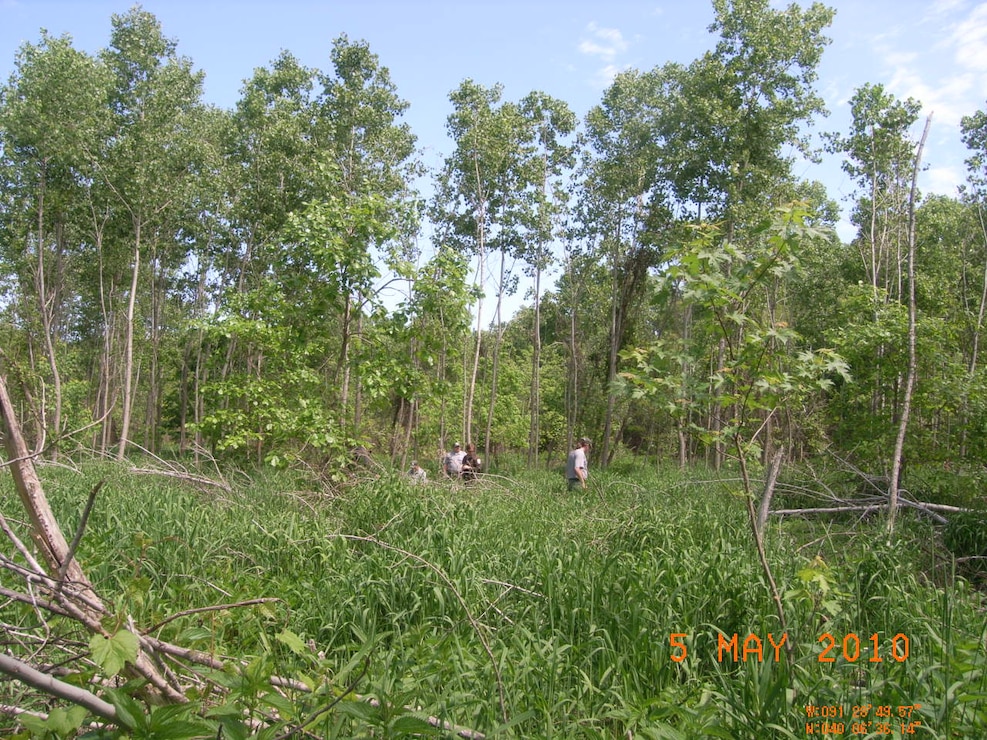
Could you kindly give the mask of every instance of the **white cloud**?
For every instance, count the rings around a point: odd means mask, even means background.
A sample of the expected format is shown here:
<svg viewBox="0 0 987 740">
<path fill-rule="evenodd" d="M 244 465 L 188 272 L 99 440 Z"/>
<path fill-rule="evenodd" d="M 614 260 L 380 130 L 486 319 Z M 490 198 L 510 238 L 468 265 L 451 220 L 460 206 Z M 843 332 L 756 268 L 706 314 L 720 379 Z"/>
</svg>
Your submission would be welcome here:
<svg viewBox="0 0 987 740">
<path fill-rule="evenodd" d="M 592 83 L 597 87 L 601 89 L 609 87 L 619 73 L 629 68 L 629 65 L 620 65 L 608 64 L 597 70 Z"/>
<path fill-rule="evenodd" d="M 958 186 L 966 180 L 966 172 L 958 167 L 950 166 L 934 166 L 921 173 L 919 182 L 921 190 L 926 193 L 933 193 L 956 197 Z"/>
<path fill-rule="evenodd" d="M 961 118 L 975 111 L 987 96 L 987 3 L 978 3 L 971 8 L 964 0 L 937 0 L 922 19 L 918 38 L 893 34 L 872 37 L 873 48 L 888 74 L 885 87 L 900 99 L 913 98 L 923 104 L 922 117 L 934 112 L 933 127 L 958 126 Z"/>
<path fill-rule="evenodd" d="M 966 0 L 935 0 L 929 8 L 929 15 L 946 15 L 958 10 L 965 4 Z"/>
<path fill-rule="evenodd" d="M 617 63 L 618 57 L 626 52 L 630 45 L 618 29 L 601 27 L 592 21 L 587 27 L 586 31 L 590 34 L 590 38 L 586 38 L 581 41 L 578 48 L 581 53 L 588 56 L 596 58 L 604 64 L 595 72 L 590 83 L 597 89 L 602 89 L 608 87 L 619 73 L 627 69 L 630 65 Z"/>
<path fill-rule="evenodd" d="M 987 72 L 987 3 L 976 6 L 968 17 L 954 26 L 949 41 L 950 46 L 955 49 L 954 59 L 958 65 L 965 69 L 981 72 Z"/>
<path fill-rule="evenodd" d="M 611 62 L 620 54 L 626 51 L 628 47 L 628 43 L 623 37 L 622 33 L 616 29 L 599 27 L 596 23 L 590 23 L 586 29 L 591 35 L 591 39 L 584 39 L 579 45 L 579 51 L 584 54 L 599 57 L 605 61 Z"/>
<path fill-rule="evenodd" d="M 969 74 L 953 74 L 933 83 L 924 78 L 920 72 L 908 67 L 900 67 L 895 70 L 886 87 L 900 99 L 913 98 L 922 104 L 921 118 L 933 113 L 934 124 L 954 126 L 959 124 L 961 118 L 973 112 L 970 108 L 973 77 Z"/>
</svg>

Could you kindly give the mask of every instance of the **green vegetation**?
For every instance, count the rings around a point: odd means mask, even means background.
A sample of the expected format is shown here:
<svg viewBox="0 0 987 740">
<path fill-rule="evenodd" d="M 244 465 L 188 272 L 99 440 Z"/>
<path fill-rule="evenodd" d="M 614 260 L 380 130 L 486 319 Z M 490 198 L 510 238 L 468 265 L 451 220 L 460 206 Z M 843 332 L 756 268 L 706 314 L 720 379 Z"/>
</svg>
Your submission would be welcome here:
<svg viewBox="0 0 987 740">
<path fill-rule="evenodd" d="M 621 72 L 581 121 L 565 102 L 536 90 L 509 101 L 502 86 L 465 81 L 449 95 L 451 155 L 428 173 L 389 70 L 365 43 L 340 35 L 329 48 L 330 70 L 305 69 L 287 50 L 247 80 L 232 111 L 203 104 L 202 75 L 140 6 L 112 18 L 109 46 L 93 56 L 46 34 L 19 49 L 15 72 L 0 90 L 0 387 L 6 456 L 0 513 L 1 717 L 31 737 L 383 737 L 478 732 L 519 737 L 807 737 L 838 721 L 851 736 L 987 737 L 983 606 L 987 373 L 979 350 L 987 316 L 987 112 L 971 112 L 959 126 L 970 153 L 967 187 L 958 198 L 924 197 L 914 185 L 930 120 L 916 141 L 921 105 L 868 83 L 852 95 L 850 131 L 824 136 L 857 190 L 849 218 L 857 232 L 845 244 L 833 230 L 840 214 L 822 186 L 797 176 L 791 155 L 814 156 L 807 133 L 826 109 L 815 83 L 833 12 L 820 4 L 782 8 L 766 0 L 713 0 L 710 49 L 692 62 Z M 416 458 L 432 469 L 454 439 L 477 444 L 486 463 L 483 484 L 414 486 L 394 473 Z M 574 437 L 594 439 L 592 490 L 566 497 L 556 468 Z M 505 319 L 502 300 L 517 288 L 516 261 L 533 281 L 532 305 Z M 125 462 L 170 467 L 171 478 L 128 472 Z M 247 470 L 229 486 L 202 477 Z M 53 512 L 32 476 L 39 461 Z"/>
<path fill-rule="evenodd" d="M 736 524 L 745 516 L 739 481 L 695 470 L 691 475 L 641 465 L 628 457 L 594 478 L 591 491 L 568 495 L 557 472 L 528 473 L 517 479 L 491 477 L 472 487 L 442 483 L 418 486 L 390 475 L 355 485 L 334 498 L 303 491 L 284 474 L 269 473 L 221 494 L 133 474 L 118 466 L 88 464 L 77 474 L 46 466 L 42 477 L 65 530 L 74 530 L 86 491 L 105 479 L 78 555 L 99 593 L 116 598 L 115 609 L 162 639 L 242 660 L 244 667 L 209 676 L 194 699 L 262 715 L 276 708 L 286 721 L 312 713 L 330 686 L 381 702 L 343 700 L 307 729 L 323 737 L 412 736 L 430 716 L 488 733 L 506 724 L 511 737 L 806 737 L 806 707 L 842 706 L 848 733 L 854 705 L 893 706 L 891 724 L 898 733 L 898 706 L 919 705 L 908 721 L 921 721 L 920 737 L 976 737 L 987 731 L 983 598 L 955 574 L 936 527 L 919 517 L 903 516 L 896 545 L 887 546 L 880 521 L 818 524 L 799 518 L 772 523 L 765 539 L 787 612 L 795 665 L 771 645 L 782 640 L 751 540 Z M 298 680 L 316 690 L 275 696 L 267 679 L 273 674 Z M 185 737 L 196 737 L 233 716 L 214 709 L 211 719 L 192 722 Z M 212 611 L 197 609 L 264 598 L 278 600 Z M 16 610 L 18 629 L 30 629 L 33 609 Z M 738 662 L 718 640 L 738 635 Z M 760 654 L 747 642 L 752 633 L 764 643 Z M 227 697 L 208 687 L 210 682 L 233 690 Z M 86 660 L 71 663 L 86 674 Z M 825 633 L 836 643 L 828 653 Z"/>
</svg>

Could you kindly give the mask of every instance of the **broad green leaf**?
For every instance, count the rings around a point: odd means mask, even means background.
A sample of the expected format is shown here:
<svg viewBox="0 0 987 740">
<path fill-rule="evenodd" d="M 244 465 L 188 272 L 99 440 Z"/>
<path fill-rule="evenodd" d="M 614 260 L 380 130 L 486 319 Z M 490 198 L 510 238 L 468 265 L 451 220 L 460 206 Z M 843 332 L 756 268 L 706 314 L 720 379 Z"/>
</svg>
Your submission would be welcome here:
<svg viewBox="0 0 987 740">
<path fill-rule="evenodd" d="M 310 652 L 305 643 L 297 634 L 289 630 L 284 630 L 277 635 L 277 640 L 288 647 L 292 652 L 298 655 L 308 655 Z"/>
<path fill-rule="evenodd" d="M 94 635 L 91 639 L 89 644 L 93 660 L 100 666 L 109 677 L 117 675 L 127 662 L 134 662 L 137 658 L 139 647 L 138 638 L 129 631 L 124 629 L 119 631 L 108 639 L 100 635 Z"/>
<path fill-rule="evenodd" d="M 426 720 L 410 714 L 404 714 L 394 719 L 390 724 L 390 728 L 393 732 L 417 735 L 429 735 L 436 736 L 444 734 L 440 729 L 427 722 Z"/>
</svg>

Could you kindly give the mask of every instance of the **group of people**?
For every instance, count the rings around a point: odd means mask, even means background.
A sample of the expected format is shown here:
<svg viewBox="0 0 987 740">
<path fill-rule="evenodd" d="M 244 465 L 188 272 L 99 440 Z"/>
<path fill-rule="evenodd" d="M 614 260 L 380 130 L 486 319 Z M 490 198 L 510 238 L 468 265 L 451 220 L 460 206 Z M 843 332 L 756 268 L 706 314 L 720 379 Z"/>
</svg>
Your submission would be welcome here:
<svg viewBox="0 0 987 740">
<path fill-rule="evenodd" d="M 441 467 L 441 472 L 444 477 L 452 479 L 460 479 L 468 482 L 476 480 L 482 468 L 482 460 L 478 457 L 475 444 L 469 442 L 464 449 L 460 442 L 455 442 L 452 450 L 444 455 Z M 413 461 L 409 473 L 410 477 L 417 482 L 423 482 L 427 480 L 427 472 L 421 467 L 417 461 Z"/>
<path fill-rule="evenodd" d="M 475 444 L 469 442 L 464 449 L 460 443 L 456 442 L 453 446 L 452 451 L 448 452 L 443 459 L 442 468 L 443 475 L 449 478 L 459 478 L 465 481 L 474 481 L 482 468 L 482 462 L 478 456 Z"/>
<path fill-rule="evenodd" d="M 440 471 L 447 478 L 474 482 L 482 469 L 482 460 L 478 457 L 475 444 L 469 442 L 464 450 L 460 442 L 455 442 L 452 451 L 445 453 Z M 577 447 L 568 453 L 565 472 L 569 492 L 578 487 L 586 489 L 588 477 L 588 454 L 592 444 L 588 438 L 583 437 L 578 440 Z M 424 483 L 427 479 L 427 472 L 414 460 L 408 474 L 415 482 Z"/>
</svg>

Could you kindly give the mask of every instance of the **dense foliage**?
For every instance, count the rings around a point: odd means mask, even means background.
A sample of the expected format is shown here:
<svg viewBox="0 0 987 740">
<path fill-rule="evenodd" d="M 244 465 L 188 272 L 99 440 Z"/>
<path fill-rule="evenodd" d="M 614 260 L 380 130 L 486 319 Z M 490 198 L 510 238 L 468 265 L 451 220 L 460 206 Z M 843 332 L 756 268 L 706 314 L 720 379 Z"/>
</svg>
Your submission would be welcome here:
<svg viewBox="0 0 987 740">
<path fill-rule="evenodd" d="M 714 387 L 730 341 L 742 339 L 747 321 L 796 331 L 799 340 L 771 343 L 774 356 L 829 348 L 848 361 L 851 379 L 801 399 L 803 413 L 763 411 L 762 449 L 782 445 L 794 460 L 834 443 L 874 474 L 886 474 L 903 405 L 908 356 L 908 247 L 915 247 L 917 381 L 903 457 L 950 462 L 982 458 L 986 423 L 979 347 L 985 308 L 985 249 L 980 217 L 984 114 L 972 111 L 962 132 L 971 150 L 971 186 L 963 199 L 923 198 L 908 187 L 918 159 L 914 130 L 921 104 L 896 100 L 877 82 L 856 91 L 851 130 L 824 137 L 860 190 L 851 215 L 859 234 L 845 245 L 832 232 L 836 211 L 822 187 L 793 177 L 791 151 L 812 157 L 810 131 L 825 107 L 814 85 L 832 12 L 820 5 L 774 9 L 764 0 L 716 1 L 712 49 L 691 63 L 620 73 L 580 125 L 566 103 L 536 90 L 514 101 L 469 79 L 451 93 L 448 129 L 455 148 L 438 172 L 425 172 L 403 114 L 408 106 L 367 44 L 341 36 L 332 44 L 330 71 L 305 68 L 287 51 L 247 80 L 234 110 L 217 110 L 202 103 L 201 78 L 153 16 L 138 7 L 113 19 L 110 47 L 93 57 L 76 50 L 68 37 L 43 36 L 18 51 L 16 70 L 0 93 L 0 264 L 4 277 L 3 365 L 33 444 L 54 454 L 87 448 L 124 458 L 131 444 L 155 453 L 167 449 L 338 472 L 352 447 L 360 444 L 404 467 L 413 456 L 434 461 L 453 439 L 473 439 L 490 456 L 523 448 L 530 462 L 552 460 L 574 436 L 590 432 L 604 466 L 619 447 L 720 465 L 725 451 L 718 437 L 736 415 Z M 701 237 L 712 251 L 751 255 L 766 247 L 764 222 L 792 201 L 808 219 L 785 267 L 762 274 L 731 314 L 733 337 L 723 336 L 720 315 L 674 275 L 675 260 Z M 638 356 L 662 348 L 656 370 L 673 393 L 631 397 L 627 381 Z M 508 318 L 500 309 L 517 285 L 521 265 L 535 283 L 529 306 Z M 424 248 L 416 237 L 428 226 L 434 243 Z M 541 278 L 551 268 L 559 277 L 552 286 Z"/>
<path fill-rule="evenodd" d="M 109 47 L 91 56 L 46 33 L 21 48 L 0 100 L 0 378 L 14 405 L 5 415 L 8 467 L 37 459 L 56 466 L 115 456 L 119 466 L 45 475 L 59 522 L 72 533 L 87 487 L 98 502 L 77 546 L 103 604 L 65 603 L 66 562 L 39 564 L 24 543 L 49 537 L 28 503 L 30 526 L 5 492 L 0 519 L 13 549 L 0 562 L 8 656 L 100 688 L 112 705 L 93 704 L 141 736 L 158 736 L 166 724 L 198 735 L 311 732 L 340 737 L 437 731 L 443 722 L 524 736 L 801 737 L 807 706 L 921 706 L 922 729 L 935 738 L 984 734 L 982 620 L 977 618 L 982 580 L 987 381 L 980 348 L 987 309 L 987 112 L 973 110 L 962 122 L 970 178 L 960 197 L 924 196 L 915 185 L 921 164 L 920 101 L 898 100 L 876 81 L 854 92 L 851 129 L 822 137 L 857 187 L 849 243 L 834 234 L 838 209 L 820 184 L 795 177 L 792 154 L 813 158 L 811 131 L 826 110 L 814 83 L 833 12 L 822 5 L 777 7 L 766 0 L 714 0 L 711 50 L 689 63 L 621 72 L 581 122 L 565 102 L 538 90 L 509 101 L 502 86 L 465 81 L 449 94 L 452 152 L 435 172 L 425 170 L 388 69 L 366 43 L 341 36 L 330 45 L 331 70 L 306 69 L 288 50 L 248 78 L 232 111 L 204 104 L 201 74 L 140 6 L 113 18 Z M 394 476 L 416 457 L 433 477 L 453 439 L 477 443 L 486 462 L 483 486 L 414 488 Z M 592 493 L 562 498 L 555 472 L 576 436 L 594 438 Z M 204 484 L 206 475 L 250 471 L 216 498 L 125 476 L 126 460 Z M 139 629 L 219 662 L 190 682 L 158 675 L 161 651 Z M 715 660 L 719 637 L 789 634 L 780 660 Z M 81 705 L 23 719 L 37 736 L 71 736 L 86 718 Z M 532 279 L 531 299 L 511 318 L 502 309 L 519 284 L 517 269 Z M 836 663 L 819 663 L 821 634 L 837 636 Z M 855 642 L 878 651 L 881 663 L 847 658 Z M 0 708 L 45 710 L 27 691 Z M 140 661 L 157 694 L 126 673 Z M 28 447 L 16 453 L 11 423 L 21 426 Z"/>
</svg>

